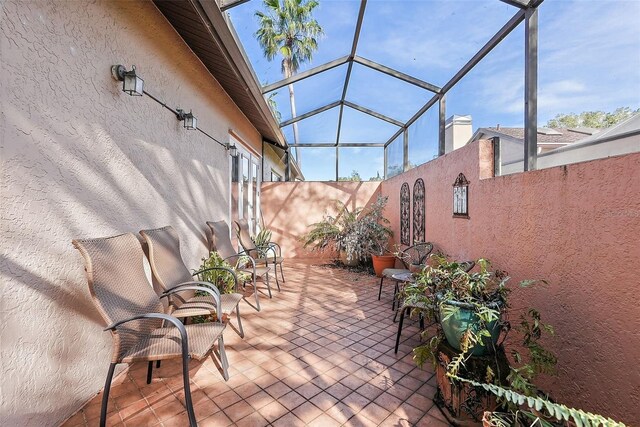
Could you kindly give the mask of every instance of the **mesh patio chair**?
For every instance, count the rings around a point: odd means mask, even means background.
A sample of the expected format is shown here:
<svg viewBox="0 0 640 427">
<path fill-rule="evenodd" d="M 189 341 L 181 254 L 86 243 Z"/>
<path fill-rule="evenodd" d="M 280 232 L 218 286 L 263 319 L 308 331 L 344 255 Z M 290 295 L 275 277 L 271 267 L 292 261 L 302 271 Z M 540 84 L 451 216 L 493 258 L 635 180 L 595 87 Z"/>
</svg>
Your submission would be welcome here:
<svg viewBox="0 0 640 427">
<path fill-rule="evenodd" d="M 154 278 L 163 291 L 167 291 L 188 282 L 193 281 L 192 276 L 182 259 L 180 251 L 180 244 L 178 234 L 172 226 L 166 226 L 158 229 L 141 230 L 140 233 L 148 245 L 149 259 Z M 223 314 L 231 314 L 235 309 L 238 326 L 238 334 L 244 338 L 243 328 L 240 315 L 239 304 L 244 296 L 238 292 L 238 284 L 235 271 L 221 267 L 213 267 L 192 274 L 196 277 L 203 272 L 211 270 L 226 270 L 232 273 L 236 280 L 234 293 L 220 295 L 221 310 L 218 310 L 210 296 L 199 296 L 192 292 L 174 296 L 170 301 L 170 309 L 173 316 L 180 318 L 205 315 L 216 313 L 218 318 L 223 318 Z"/>
<path fill-rule="evenodd" d="M 279 291 L 280 288 L 277 271 L 279 265 L 282 279 L 283 282 L 285 282 L 282 266 L 284 259 L 281 255 L 281 248 L 276 242 L 269 242 L 263 247 L 257 247 L 250 236 L 248 223 L 246 219 L 242 219 L 234 222 L 238 238 L 242 248 L 252 256 L 258 265 L 274 265 L 274 275 L 276 279 L 276 284 Z"/>
<path fill-rule="evenodd" d="M 256 266 L 256 260 L 245 251 L 236 252 L 231 241 L 229 227 L 226 221 L 223 220 L 214 222 L 207 221 L 209 246 L 210 251 L 217 251 L 224 260 L 235 264 L 239 271 L 252 275 L 254 293 L 255 293 L 256 310 L 260 312 L 260 305 L 258 291 L 256 284 L 256 279 L 261 277 L 268 290 L 269 298 L 273 298 L 269 282 L 269 275 L 270 267 L 264 266 Z"/>
<path fill-rule="evenodd" d="M 410 267 L 420 270 L 425 266 L 428 255 L 432 252 L 434 245 L 429 242 L 415 244 L 401 251 L 398 257 L 404 266 L 405 268 L 401 269 L 391 268 L 384 269 L 380 280 L 378 301 L 380 300 L 384 280 L 387 278 L 393 279 L 392 275 L 407 273 L 411 273 Z M 392 303 L 392 310 L 396 310 L 397 295 L 400 289 L 398 281 L 394 279 L 395 281 Z"/>
<path fill-rule="evenodd" d="M 197 426 L 190 392 L 188 361 L 190 357 L 201 360 L 209 356 L 217 339 L 224 379 L 228 379 L 228 363 L 224 349 L 223 334 L 225 324 L 218 322 L 184 325 L 175 317 L 165 313 L 161 298 L 178 293 L 200 290 L 209 293 L 216 307 L 220 309 L 219 293 L 196 282 L 169 290 L 158 297 L 148 280 L 143 266 L 144 254 L 139 241 L 131 232 L 113 237 L 93 239 L 72 240 L 74 247 L 78 249 L 84 258 L 86 275 L 92 300 L 107 326 L 104 330 L 112 332 L 113 350 L 103 394 L 100 421 L 100 426 L 105 427 L 109 393 L 115 367 L 119 363 L 130 363 L 147 360 L 150 369 L 155 361 L 178 358 L 182 359 L 185 400 L 190 426 Z"/>
<path fill-rule="evenodd" d="M 417 310 L 421 311 L 419 320 L 421 329 L 425 329 L 423 312 L 430 308 L 423 302 L 418 302 L 410 303 L 404 300 L 398 310 L 400 313 L 400 318 L 399 320 L 395 346 L 395 352 L 397 355 L 404 319 L 406 314 L 411 312 L 411 310 Z M 467 272 L 467 273 L 475 267 L 475 261 L 465 261 L 460 263 L 460 268 Z M 437 319 L 431 319 L 434 321 L 426 327 L 433 325 Z M 395 321 L 395 315 L 394 317 L 394 323 Z"/>
</svg>

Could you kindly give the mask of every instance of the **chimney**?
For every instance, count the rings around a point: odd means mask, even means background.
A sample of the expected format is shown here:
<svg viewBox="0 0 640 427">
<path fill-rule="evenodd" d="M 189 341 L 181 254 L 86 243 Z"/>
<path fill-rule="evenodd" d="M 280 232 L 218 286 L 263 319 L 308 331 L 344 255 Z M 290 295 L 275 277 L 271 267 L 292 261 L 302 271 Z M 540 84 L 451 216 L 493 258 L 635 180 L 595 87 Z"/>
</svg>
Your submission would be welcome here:
<svg viewBox="0 0 640 427">
<path fill-rule="evenodd" d="M 445 153 L 448 153 L 465 145 L 472 138 L 472 117 L 469 115 L 452 115 L 445 123 Z"/>
<path fill-rule="evenodd" d="M 500 130 L 500 124 L 498 123 L 496 127 L 496 130 Z"/>
</svg>

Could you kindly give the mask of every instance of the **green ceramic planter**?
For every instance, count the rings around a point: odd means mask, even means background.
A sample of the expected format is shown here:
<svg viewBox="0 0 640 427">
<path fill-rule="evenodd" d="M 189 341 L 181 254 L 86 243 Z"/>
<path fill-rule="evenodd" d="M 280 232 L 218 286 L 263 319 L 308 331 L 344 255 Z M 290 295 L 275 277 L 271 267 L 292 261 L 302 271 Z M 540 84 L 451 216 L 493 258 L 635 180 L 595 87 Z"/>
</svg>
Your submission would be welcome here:
<svg viewBox="0 0 640 427">
<path fill-rule="evenodd" d="M 464 332 L 471 326 L 472 331 L 477 332 L 481 329 L 480 324 L 480 320 L 477 314 L 466 304 L 454 301 L 448 301 L 443 303 L 460 307 L 458 311 L 447 319 L 440 322 L 448 343 L 457 350 L 460 351 L 460 341 Z M 491 340 L 487 337 L 484 338 L 484 345 L 475 345 L 470 353 L 475 356 L 479 356 L 485 354 L 491 346 L 489 342 L 493 341 L 494 346 L 497 342 L 500 334 L 500 328 L 497 319 L 487 325 L 487 329 L 491 334 Z M 440 319 L 445 318 L 440 312 Z"/>
</svg>

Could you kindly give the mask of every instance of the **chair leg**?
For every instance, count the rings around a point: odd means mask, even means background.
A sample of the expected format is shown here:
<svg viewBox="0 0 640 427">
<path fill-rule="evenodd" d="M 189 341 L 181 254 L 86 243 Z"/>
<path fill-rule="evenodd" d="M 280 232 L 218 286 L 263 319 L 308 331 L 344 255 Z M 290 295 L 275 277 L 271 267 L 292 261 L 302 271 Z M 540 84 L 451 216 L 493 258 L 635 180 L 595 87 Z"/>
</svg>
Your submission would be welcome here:
<svg viewBox="0 0 640 427">
<path fill-rule="evenodd" d="M 218 343 L 219 351 L 221 363 L 223 371 L 223 377 L 227 382 L 229 379 L 228 369 L 229 365 L 225 350 L 223 337 L 222 334 L 219 336 Z"/>
<path fill-rule="evenodd" d="M 397 281 L 395 281 L 392 303 L 392 310 L 395 310 L 396 308 L 397 297 L 399 290 L 399 286 Z"/>
<path fill-rule="evenodd" d="M 241 319 L 239 306 L 240 305 L 236 306 L 236 313 L 238 326 L 239 330 L 239 334 L 241 338 L 244 338 L 244 333 L 242 324 Z"/>
<path fill-rule="evenodd" d="M 286 282 L 283 271 L 283 265 L 282 263 L 278 264 L 280 265 L 280 270 L 283 283 L 284 282 Z"/>
<path fill-rule="evenodd" d="M 280 286 L 278 278 L 277 269 L 277 264 L 274 264 L 274 275 L 276 279 L 276 283 L 278 291 L 280 291 Z"/>
<path fill-rule="evenodd" d="M 197 424 L 193 407 L 192 399 L 190 390 L 189 373 L 189 359 L 188 352 L 183 348 L 182 358 L 183 368 L 183 379 L 185 398 L 185 405 L 187 410 L 189 421 L 190 427 L 197 427 Z"/>
<path fill-rule="evenodd" d="M 382 285 L 383 287 L 384 276 L 382 276 L 380 280 L 379 292 L 378 299 L 379 300 L 381 299 Z"/>
<path fill-rule="evenodd" d="M 268 291 L 270 300 L 271 298 L 272 300 L 272 294 L 270 284 L 269 274 L 268 271 L 265 275 L 266 284 Z"/>
<path fill-rule="evenodd" d="M 102 402 L 100 418 L 100 427 L 106 427 L 106 420 L 108 404 L 108 399 L 112 380 L 114 373 L 115 367 L 118 363 L 111 363 L 108 370 L 108 373 L 104 388 Z"/>
<path fill-rule="evenodd" d="M 254 274 L 253 279 L 253 289 L 255 294 L 256 306 L 256 310 L 259 311 L 261 310 L 260 305 L 259 298 L 256 281 L 256 277 Z"/>
<path fill-rule="evenodd" d="M 395 350 L 394 349 L 395 354 L 397 354 L 399 346 L 399 344 L 405 313 L 408 308 L 402 307 L 401 309 L 401 313 L 398 326 L 398 330 L 396 339 Z"/>
<path fill-rule="evenodd" d="M 149 361 L 148 364 L 148 369 L 146 383 L 149 384 L 150 384 L 152 379 L 153 365 L 154 364 L 153 361 Z"/>
<path fill-rule="evenodd" d="M 419 318 L 419 322 L 421 330 L 424 330 L 425 326 L 424 319 L 424 317 L 422 313 L 420 313 Z"/>
</svg>

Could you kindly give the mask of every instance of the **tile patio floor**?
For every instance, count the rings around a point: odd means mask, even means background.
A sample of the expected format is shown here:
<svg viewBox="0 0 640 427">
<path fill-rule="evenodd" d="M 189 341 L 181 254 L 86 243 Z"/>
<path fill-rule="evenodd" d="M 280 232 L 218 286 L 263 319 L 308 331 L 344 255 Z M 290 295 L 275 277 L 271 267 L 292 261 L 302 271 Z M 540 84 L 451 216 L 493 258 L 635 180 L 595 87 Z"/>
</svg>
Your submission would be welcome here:
<svg viewBox="0 0 640 427">
<path fill-rule="evenodd" d="M 230 364 L 230 379 L 225 383 L 215 362 L 211 357 L 202 363 L 191 361 L 190 377 L 195 411 L 199 426 L 323 426 L 448 426 L 433 401 L 435 381 L 432 371 L 417 369 L 411 358 L 411 348 L 419 342 L 417 324 L 412 321 L 406 322 L 398 356 L 392 352 L 398 325 L 392 322 L 391 297 L 391 281 L 387 282 L 381 300 L 377 301 L 378 281 L 374 276 L 321 267 L 300 261 L 286 263 L 285 272 L 286 279 L 281 292 L 275 291 L 272 299 L 262 296 L 262 311 L 258 313 L 245 303 L 240 304 L 246 339 L 242 339 L 229 327 L 225 332 L 225 345 Z M 188 426 L 179 361 L 164 361 L 160 369 L 154 369 L 153 383 L 146 385 L 146 363 L 135 364 L 113 382 L 107 425 L 146 426 L 157 425 L 166 426 Z M 67 421 L 64 426 L 98 426 L 101 392 L 79 412 Z"/>
</svg>

